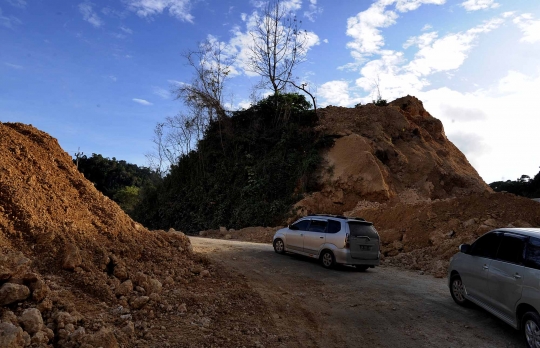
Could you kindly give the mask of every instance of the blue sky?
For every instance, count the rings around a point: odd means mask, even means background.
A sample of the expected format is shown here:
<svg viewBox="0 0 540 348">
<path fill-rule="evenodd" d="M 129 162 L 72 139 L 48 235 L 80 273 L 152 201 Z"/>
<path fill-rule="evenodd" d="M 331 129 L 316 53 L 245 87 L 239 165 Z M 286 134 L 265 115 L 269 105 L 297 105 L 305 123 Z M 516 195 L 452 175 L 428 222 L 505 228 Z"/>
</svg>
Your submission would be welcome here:
<svg viewBox="0 0 540 348">
<path fill-rule="evenodd" d="M 375 88 L 377 80 L 383 98 L 390 100 L 408 94 L 420 97 L 429 113 L 443 121 L 447 135 L 464 153 L 487 182 L 504 179 L 514 179 L 523 174 L 536 175 L 540 165 L 539 113 L 535 105 L 540 89 L 540 0 L 387 0 L 365 1 L 326 0 L 283 0 L 302 22 L 302 27 L 309 32 L 309 48 L 305 60 L 296 71 L 298 81 L 307 82 L 321 105 L 354 106 L 357 102 L 368 103 L 376 96 Z M 251 88 L 260 80 L 246 69 L 245 60 L 249 51 L 249 30 L 261 1 L 185 0 L 104 0 L 82 1 L 38 0 L 0 0 L 0 121 L 30 123 L 57 138 L 64 149 L 72 155 L 79 149 L 86 154 L 97 153 L 143 165 L 147 164 L 145 154 L 151 151 L 154 124 L 181 111 L 183 106 L 168 93 L 175 83 L 191 81 L 191 72 L 181 55 L 211 35 L 238 55 L 234 77 L 227 82 L 226 101 L 233 108 L 249 106 Z"/>
</svg>

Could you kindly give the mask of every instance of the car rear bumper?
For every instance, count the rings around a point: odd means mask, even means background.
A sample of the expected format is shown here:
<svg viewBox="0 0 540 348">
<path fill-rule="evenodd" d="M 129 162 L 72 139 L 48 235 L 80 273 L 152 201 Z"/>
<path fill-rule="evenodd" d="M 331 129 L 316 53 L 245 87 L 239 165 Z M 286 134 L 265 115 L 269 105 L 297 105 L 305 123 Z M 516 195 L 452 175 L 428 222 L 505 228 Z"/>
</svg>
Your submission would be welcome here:
<svg viewBox="0 0 540 348">
<path fill-rule="evenodd" d="M 337 249 L 333 250 L 336 261 L 336 263 L 342 264 L 353 265 L 363 265 L 376 266 L 380 264 L 380 252 L 378 259 L 374 260 L 368 260 L 358 259 L 352 258 L 349 249 L 344 248 L 342 249 Z"/>
</svg>

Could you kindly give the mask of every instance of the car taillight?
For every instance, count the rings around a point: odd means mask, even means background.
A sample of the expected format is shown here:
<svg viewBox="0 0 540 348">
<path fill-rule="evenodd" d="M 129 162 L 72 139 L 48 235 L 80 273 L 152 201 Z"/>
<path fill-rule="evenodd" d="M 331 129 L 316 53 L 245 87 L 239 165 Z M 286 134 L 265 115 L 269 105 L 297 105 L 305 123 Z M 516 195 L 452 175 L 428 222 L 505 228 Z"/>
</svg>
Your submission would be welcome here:
<svg viewBox="0 0 540 348">
<path fill-rule="evenodd" d="M 345 248 L 349 248 L 349 233 L 347 233 L 345 239 Z"/>
</svg>

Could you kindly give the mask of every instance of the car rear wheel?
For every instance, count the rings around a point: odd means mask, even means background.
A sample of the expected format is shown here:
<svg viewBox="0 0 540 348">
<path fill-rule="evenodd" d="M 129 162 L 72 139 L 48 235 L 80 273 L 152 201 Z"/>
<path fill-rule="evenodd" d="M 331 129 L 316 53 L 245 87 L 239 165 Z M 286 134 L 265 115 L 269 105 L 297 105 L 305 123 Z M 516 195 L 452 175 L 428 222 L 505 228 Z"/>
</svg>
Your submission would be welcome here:
<svg viewBox="0 0 540 348">
<path fill-rule="evenodd" d="M 331 252 L 327 250 L 323 251 L 320 258 L 322 263 L 323 267 L 328 268 L 332 268 L 335 264 L 335 258 L 332 252 Z"/>
<path fill-rule="evenodd" d="M 538 313 L 534 312 L 527 312 L 523 317 L 522 321 L 523 325 L 523 330 L 526 341 L 529 348 L 536 348 L 540 347 L 540 317 Z"/>
<path fill-rule="evenodd" d="M 276 239 L 273 244 L 275 252 L 279 254 L 285 254 L 285 250 L 284 243 L 281 239 Z"/>
<path fill-rule="evenodd" d="M 451 295 L 453 299 L 458 305 L 462 306 L 466 306 L 470 303 L 469 302 L 465 297 L 465 288 L 463 284 L 460 276 L 456 274 L 456 275 L 452 276 L 451 279 L 451 284 L 450 289 Z"/>
</svg>

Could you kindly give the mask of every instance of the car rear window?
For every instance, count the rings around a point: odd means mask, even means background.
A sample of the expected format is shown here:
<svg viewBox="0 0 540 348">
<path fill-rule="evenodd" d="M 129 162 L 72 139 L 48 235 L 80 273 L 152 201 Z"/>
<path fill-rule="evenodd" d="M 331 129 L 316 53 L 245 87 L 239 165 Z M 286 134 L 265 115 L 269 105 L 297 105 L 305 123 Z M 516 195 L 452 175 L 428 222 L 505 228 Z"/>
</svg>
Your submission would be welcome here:
<svg viewBox="0 0 540 348">
<path fill-rule="evenodd" d="M 365 222 L 348 222 L 350 232 L 352 237 L 363 236 L 367 236 L 371 238 L 378 238 L 378 235 L 376 230 L 373 225 L 373 224 Z"/>
</svg>

